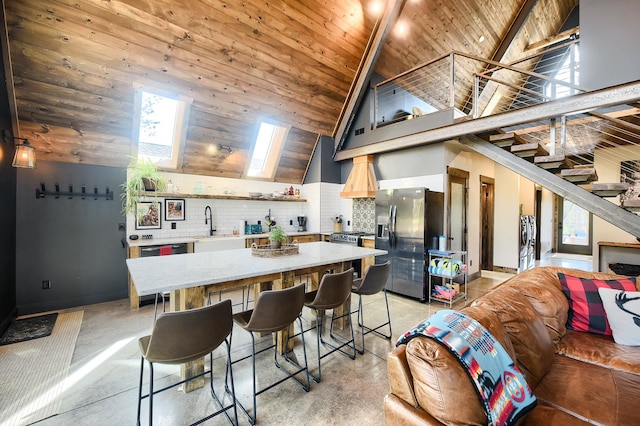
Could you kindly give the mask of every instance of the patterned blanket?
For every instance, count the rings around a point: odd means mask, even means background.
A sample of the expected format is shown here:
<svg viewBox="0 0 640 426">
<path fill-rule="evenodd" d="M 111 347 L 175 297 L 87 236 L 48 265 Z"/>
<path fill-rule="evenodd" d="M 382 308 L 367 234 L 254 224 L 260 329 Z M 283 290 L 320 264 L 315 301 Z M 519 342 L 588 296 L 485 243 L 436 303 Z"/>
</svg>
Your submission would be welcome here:
<svg viewBox="0 0 640 426">
<path fill-rule="evenodd" d="M 406 343 L 414 337 L 423 336 L 436 340 L 450 351 L 460 362 L 467 371 L 484 406 L 490 425 L 514 425 L 519 419 L 536 406 L 536 399 L 521 373 L 501 344 L 477 321 L 461 312 L 450 310 L 442 310 L 420 323 L 397 341 L 396 346 Z"/>
</svg>

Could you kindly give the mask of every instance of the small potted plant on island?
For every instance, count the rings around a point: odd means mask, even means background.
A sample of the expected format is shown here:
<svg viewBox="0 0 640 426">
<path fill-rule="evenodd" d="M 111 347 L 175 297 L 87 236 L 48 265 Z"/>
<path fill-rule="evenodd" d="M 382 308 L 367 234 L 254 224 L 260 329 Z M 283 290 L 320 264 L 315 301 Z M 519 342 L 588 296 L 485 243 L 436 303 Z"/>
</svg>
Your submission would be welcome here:
<svg viewBox="0 0 640 426">
<path fill-rule="evenodd" d="M 282 243 L 286 241 L 287 235 L 283 228 L 279 226 L 275 226 L 271 228 L 268 239 L 271 243 L 271 249 L 281 249 Z"/>
</svg>

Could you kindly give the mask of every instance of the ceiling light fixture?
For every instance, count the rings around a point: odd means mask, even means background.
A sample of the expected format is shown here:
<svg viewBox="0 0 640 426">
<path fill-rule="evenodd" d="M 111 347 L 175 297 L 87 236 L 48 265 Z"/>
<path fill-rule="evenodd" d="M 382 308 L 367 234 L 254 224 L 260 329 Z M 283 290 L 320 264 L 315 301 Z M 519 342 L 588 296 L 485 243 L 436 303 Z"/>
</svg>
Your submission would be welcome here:
<svg viewBox="0 0 640 426">
<path fill-rule="evenodd" d="M 373 14 L 377 16 L 382 10 L 382 5 L 380 1 L 373 1 L 370 5 L 370 10 Z"/>
<path fill-rule="evenodd" d="M 20 143 L 16 144 L 16 148 L 12 164 L 13 167 L 34 169 L 36 166 L 36 160 L 35 149 L 29 143 L 28 139 L 25 138 L 13 137 L 7 129 L 3 133 L 3 137 L 6 142 L 17 141 L 23 141 Z"/>
<path fill-rule="evenodd" d="M 226 145 L 218 144 L 218 150 L 226 150 L 229 154 L 233 152 L 232 148 L 231 147 Z"/>
<path fill-rule="evenodd" d="M 483 43 L 482 42 L 486 39 L 485 38 L 482 34 L 479 38 L 479 42 Z"/>
</svg>

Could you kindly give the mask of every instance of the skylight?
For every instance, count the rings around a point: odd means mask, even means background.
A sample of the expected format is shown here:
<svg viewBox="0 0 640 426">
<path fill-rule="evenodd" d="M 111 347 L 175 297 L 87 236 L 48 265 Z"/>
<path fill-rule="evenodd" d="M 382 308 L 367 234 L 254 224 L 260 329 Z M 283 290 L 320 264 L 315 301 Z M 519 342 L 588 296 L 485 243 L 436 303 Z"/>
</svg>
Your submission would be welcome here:
<svg viewBox="0 0 640 426">
<path fill-rule="evenodd" d="M 265 122 L 261 122 L 247 172 L 247 177 L 273 179 L 280 154 L 287 134 L 288 128 Z"/>
<path fill-rule="evenodd" d="M 177 169 L 185 138 L 187 117 L 191 100 L 183 97 L 161 94 L 154 90 L 144 89 L 138 91 L 135 107 L 137 138 L 137 156 L 148 158 L 160 167 Z"/>
</svg>

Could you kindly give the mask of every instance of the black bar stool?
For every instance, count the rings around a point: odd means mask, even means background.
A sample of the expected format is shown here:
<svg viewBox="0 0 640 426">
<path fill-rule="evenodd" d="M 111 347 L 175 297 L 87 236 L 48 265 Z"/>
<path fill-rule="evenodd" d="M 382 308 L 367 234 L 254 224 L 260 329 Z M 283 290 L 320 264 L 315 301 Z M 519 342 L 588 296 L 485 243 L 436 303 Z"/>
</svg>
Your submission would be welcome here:
<svg viewBox="0 0 640 426">
<path fill-rule="evenodd" d="M 364 354 L 364 336 L 372 332 L 390 341 L 392 334 L 389 307 L 385 285 L 386 285 L 390 268 L 390 262 L 388 261 L 382 264 L 374 264 L 369 266 L 363 278 L 353 280 L 352 293 L 357 294 L 359 298 L 358 305 L 358 309 L 352 313 L 357 312 L 358 324 L 362 332 L 362 350 L 358 349 L 359 354 Z M 364 325 L 364 321 L 362 295 L 373 295 L 378 293 L 384 291 L 384 296 L 387 314 L 387 322 L 381 324 L 373 328 L 370 328 Z M 390 334 L 386 335 L 377 330 L 388 325 Z"/>
<path fill-rule="evenodd" d="M 258 297 L 254 309 L 238 313 L 232 316 L 235 323 L 250 333 L 252 341 L 252 355 L 233 361 L 234 364 L 250 357 L 252 361 L 253 375 L 253 414 L 252 416 L 238 400 L 238 405 L 247 416 L 250 423 L 255 424 L 257 420 L 256 396 L 268 390 L 290 378 L 294 378 L 301 385 L 304 390 L 308 392 L 310 388 L 310 383 L 305 342 L 303 332 L 301 336 L 304 362 L 304 366 L 293 360 L 287 354 L 289 343 L 289 327 L 297 318 L 302 331 L 302 322 L 300 317 L 305 297 L 304 284 L 300 284 L 293 287 L 281 290 L 270 290 L 261 292 Z M 287 376 L 258 391 L 256 381 L 256 355 L 272 348 L 274 349 L 274 362 L 276 366 L 286 372 Z M 284 359 L 294 365 L 298 370 L 289 373 L 278 363 L 277 354 L 277 343 L 256 352 L 254 333 L 273 333 L 287 328 Z M 306 371 L 306 384 L 299 380 L 296 375 Z"/>
<path fill-rule="evenodd" d="M 141 399 L 149 398 L 149 426 L 153 423 L 153 405 L 154 395 L 199 377 L 209 375 L 212 396 L 219 406 L 219 410 L 194 423 L 199 424 L 219 414 L 223 413 L 232 424 L 238 424 L 236 402 L 230 351 L 230 345 L 233 323 L 231 301 L 226 300 L 216 304 L 201 308 L 175 312 L 169 312 L 162 315 L 155 321 L 151 335 L 145 336 L 139 339 L 139 347 L 142 354 L 141 361 L 137 416 L 137 425 L 140 425 Z M 209 370 L 158 390 L 154 390 L 154 364 L 181 364 L 199 359 L 210 354 L 210 361 Z M 226 377 L 230 377 L 231 386 L 229 391 L 225 377 L 225 389 L 230 395 L 233 401 L 228 405 L 223 405 L 213 388 L 213 357 L 212 353 L 224 341 L 226 345 L 227 357 L 227 373 Z M 145 359 L 150 365 L 149 393 L 142 396 L 143 375 Z M 233 421 L 227 411 L 233 408 Z"/>
<path fill-rule="evenodd" d="M 336 317 L 335 309 L 342 305 L 348 300 L 352 286 L 353 280 L 353 267 L 345 272 L 325 274 L 322 278 L 317 290 L 305 294 L 305 305 L 316 312 L 316 324 L 318 359 L 318 373 L 317 377 L 310 373 L 311 376 L 318 384 L 321 380 L 321 359 L 337 351 L 350 358 L 355 360 L 356 352 L 353 327 L 349 310 L 343 315 Z M 334 319 L 338 319 L 347 317 L 351 334 L 351 340 L 345 341 L 337 338 L 332 332 Z M 335 346 L 325 341 L 322 337 L 324 310 L 332 310 L 331 322 L 329 328 L 330 336 L 335 340 L 339 342 L 340 346 Z M 331 349 L 330 351 L 321 355 L 321 343 Z M 352 355 L 341 348 L 352 345 Z"/>
</svg>

